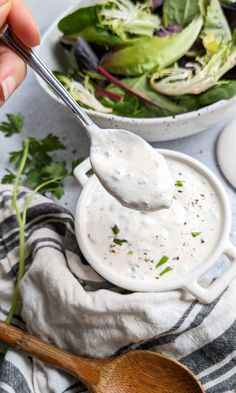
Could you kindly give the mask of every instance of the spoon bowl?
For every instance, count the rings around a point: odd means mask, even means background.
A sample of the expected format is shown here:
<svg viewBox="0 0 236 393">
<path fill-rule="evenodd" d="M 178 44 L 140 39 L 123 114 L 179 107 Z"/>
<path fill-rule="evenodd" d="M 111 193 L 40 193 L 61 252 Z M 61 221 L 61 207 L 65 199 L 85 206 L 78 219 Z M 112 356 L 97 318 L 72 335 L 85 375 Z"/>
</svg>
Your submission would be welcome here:
<svg viewBox="0 0 236 393">
<path fill-rule="evenodd" d="M 93 168 L 96 168 L 96 175 L 103 187 L 121 203 L 125 207 L 143 211 L 156 211 L 162 209 L 168 208 L 172 205 L 174 190 L 174 182 L 165 159 L 157 150 L 153 148 L 145 141 L 136 135 L 125 130 L 103 129 L 102 132 L 94 132 L 94 128 L 89 128 L 89 132 L 92 137 L 90 152 L 90 162 Z"/>
<path fill-rule="evenodd" d="M 203 391 L 201 386 L 194 375 L 190 373 L 190 371 L 179 363 L 157 353 L 146 351 L 132 351 L 118 358 L 112 362 L 113 367 L 109 374 L 109 378 L 105 384 L 104 389 L 98 392 L 101 393 L 135 393 L 140 392 L 151 393 L 202 393 Z M 101 375 L 107 371 L 109 366 L 107 366 L 101 371 Z"/>
<path fill-rule="evenodd" d="M 165 356 L 154 352 L 138 350 L 129 352 L 117 357 L 99 360 L 82 358 L 63 351 L 52 345 L 44 342 L 16 328 L 0 322 L 0 341 L 5 343 L 23 352 L 57 368 L 61 369 L 78 378 L 83 382 L 92 393 L 204 393 L 202 386 L 193 373 L 180 363 Z"/>
</svg>

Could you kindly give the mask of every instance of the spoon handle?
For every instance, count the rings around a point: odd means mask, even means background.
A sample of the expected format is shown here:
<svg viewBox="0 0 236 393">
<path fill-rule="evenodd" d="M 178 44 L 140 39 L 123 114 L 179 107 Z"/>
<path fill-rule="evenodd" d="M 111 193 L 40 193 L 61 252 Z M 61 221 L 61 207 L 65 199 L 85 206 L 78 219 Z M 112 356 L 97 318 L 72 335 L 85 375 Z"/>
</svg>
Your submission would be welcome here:
<svg viewBox="0 0 236 393">
<path fill-rule="evenodd" d="M 11 347 L 15 348 L 48 364 L 63 370 L 76 377 L 81 379 L 87 386 L 97 382 L 99 378 L 100 369 L 109 362 L 107 359 L 101 360 L 96 360 L 88 359 L 76 356 L 64 351 L 33 336 L 26 333 L 19 329 L 1 322 L 0 323 L 0 340 Z"/>
<path fill-rule="evenodd" d="M 0 39 L 3 43 L 9 47 L 19 56 L 23 59 L 25 63 L 29 65 L 52 89 L 56 95 L 60 97 L 76 116 L 79 121 L 86 130 L 90 126 L 95 127 L 95 125 L 80 106 L 76 102 L 48 68 L 36 54 L 29 48 L 24 45 L 13 33 L 8 25 L 5 25 L 0 32 Z"/>
</svg>

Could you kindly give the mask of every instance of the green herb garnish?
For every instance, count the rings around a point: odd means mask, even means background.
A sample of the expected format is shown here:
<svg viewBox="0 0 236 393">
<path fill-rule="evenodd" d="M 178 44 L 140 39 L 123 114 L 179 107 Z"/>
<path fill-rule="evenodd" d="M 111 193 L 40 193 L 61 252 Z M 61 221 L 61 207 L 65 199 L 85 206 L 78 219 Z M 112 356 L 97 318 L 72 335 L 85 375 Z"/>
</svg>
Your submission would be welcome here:
<svg viewBox="0 0 236 393">
<path fill-rule="evenodd" d="M 73 175 L 73 173 L 74 169 L 84 161 L 84 157 L 81 157 L 72 161 L 71 174 L 72 177 Z"/>
<path fill-rule="evenodd" d="M 193 238 L 200 236 L 202 232 L 193 232 L 191 233 L 192 237 L 195 237 Z"/>
<path fill-rule="evenodd" d="M 133 251 L 129 251 L 127 254 L 129 256 L 131 256 L 135 253 Z"/>
<path fill-rule="evenodd" d="M 113 233 L 116 235 L 120 232 L 120 231 L 117 225 L 115 224 L 112 228 Z"/>
<path fill-rule="evenodd" d="M 2 131 L 4 133 L 5 137 L 10 137 L 14 135 L 14 134 L 21 133 L 24 123 L 24 116 L 20 113 L 19 113 L 15 115 L 11 114 L 7 114 L 6 116 L 8 121 L 4 121 L 0 123 L 0 131 Z"/>
<path fill-rule="evenodd" d="M 179 187 L 183 187 L 184 185 L 183 181 L 179 180 L 177 180 L 175 185 Z"/>
<path fill-rule="evenodd" d="M 92 168 L 90 169 L 86 172 L 86 174 L 89 178 L 90 177 L 94 174 L 94 172 Z"/>
<path fill-rule="evenodd" d="M 7 184 L 13 184 L 12 205 L 15 213 L 19 228 L 19 266 L 15 290 L 13 297 L 12 304 L 6 320 L 7 325 L 11 323 L 15 313 L 20 295 L 19 290 L 21 281 L 25 272 L 25 228 L 28 209 L 31 204 L 35 194 L 39 192 L 43 194 L 49 192 L 60 200 L 64 193 L 63 179 L 71 174 L 71 169 L 68 170 L 65 161 L 55 161 L 52 153 L 65 148 L 58 137 L 56 135 L 50 134 L 40 140 L 37 138 L 31 138 L 27 137 L 24 131 L 24 116 L 20 113 L 16 114 L 7 114 L 7 121 L 0 122 L 0 131 L 7 137 L 11 137 L 16 134 L 20 134 L 22 138 L 22 150 L 11 152 L 9 155 L 9 161 L 14 167 L 14 171 L 6 169 L 7 173 L 0 182 Z M 32 190 L 27 197 L 22 211 L 18 203 L 17 196 L 21 186 L 26 186 L 32 188 Z"/>
<path fill-rule="evenodd" d="M 165 256 L 164 255 L 156 265 L 156 269 L 157 268 L 161 266 L 166 263 L 169 259 L 169 257 Z"/>
<path fill-rule="evenodd" d="M 160 274 L 160 276 L 162 276 L 167 273 L 173 270 L 171 267 L 166 267 Z"/>
<path fill-rule="evenodd" d="M 125 239 L 121 239 L 115 238 L 113 240 L 114 243 L 120 246 L 124 244 L 122 243 L 127 243 L 129 242 Z"/>
</svg>

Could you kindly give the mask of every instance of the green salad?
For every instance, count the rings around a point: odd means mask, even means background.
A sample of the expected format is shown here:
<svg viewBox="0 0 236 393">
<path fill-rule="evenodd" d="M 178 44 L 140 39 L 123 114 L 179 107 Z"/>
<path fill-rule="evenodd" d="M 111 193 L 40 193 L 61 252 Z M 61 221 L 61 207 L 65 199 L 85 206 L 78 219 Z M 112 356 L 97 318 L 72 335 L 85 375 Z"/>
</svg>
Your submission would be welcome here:
<svg viewBox="0 0 236 393">
<path fill-rule="evenodd" d="M 66 74 L 55 71 L 57 77 L 78 103 L 85 107 L 99 112 L 124 116 L 142 118 L 173 116 L 195 110 L 223 99 L 228 99 L 236 95 L 236 5 L 229 8 L 229 2 L 216 0 L 149 0 L 143 1 L 121 0 L 99 0 L 93 5 L 78 9 L 60 21 L 58 27 L 62 34 L 60 42 L 64 50 L 68 65 Z"/>
</svg>

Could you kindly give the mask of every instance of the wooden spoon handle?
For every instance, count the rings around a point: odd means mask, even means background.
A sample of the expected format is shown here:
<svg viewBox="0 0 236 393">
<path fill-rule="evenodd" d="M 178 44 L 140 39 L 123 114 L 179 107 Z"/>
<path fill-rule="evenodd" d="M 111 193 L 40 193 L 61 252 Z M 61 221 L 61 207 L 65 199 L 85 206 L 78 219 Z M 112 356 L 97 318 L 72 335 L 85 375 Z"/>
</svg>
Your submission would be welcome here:
<svg viewBox="0 0 236 393">
<path fill-rule="evenodd" d="M 81 379 L 85 384 L 90 384 L 91 380 L 96 380 L 99 376 L 100 369 L 106 364 L 107 360 L 92 360 L 79 357 L 66 352 L 33 336 L 26 333 L 19 329 L 1 322 L 0 323 L 0 340 L 10 346 L 15 348 L 48 364 L 61 369 Z"/>
</svg>

